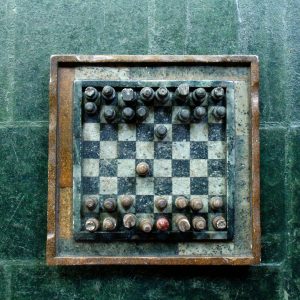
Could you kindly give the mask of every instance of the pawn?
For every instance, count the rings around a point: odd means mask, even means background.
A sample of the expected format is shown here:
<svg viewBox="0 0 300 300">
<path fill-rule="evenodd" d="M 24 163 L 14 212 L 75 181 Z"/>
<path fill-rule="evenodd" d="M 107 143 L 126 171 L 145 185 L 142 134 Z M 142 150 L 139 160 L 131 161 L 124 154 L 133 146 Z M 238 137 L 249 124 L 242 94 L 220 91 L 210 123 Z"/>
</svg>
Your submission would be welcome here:
<svg viewBox="0 0 300 300">
<path fill-rule="evenodd" d="M 107 217 L 103 220 L 102 227 L 104 231 L 111 231 L 115 229 L 117 224 L 116 219 L 112 217 Z"/>
<path fill-rule="evenodd" d="M 122 196 L 120 200 L 121 204 L 125 210 L 126 209 L 127 209 L 131 207 L 134 201 L 133 197 L 128 195 L 123 195 L 125 196 Z"/>
<path fill-rule="evenodd" d="M 97 111 L 97 107 L 95 103 L 91 102 L 87 102 L 84 107 L 86 113 L 92 115 L 96 113 Z"/>
<path fill-rule="evenodd" d="M 165 209 L 166 208 L 168 204 L 167 199 L 163 197 L 160 197 L 155 200 L 155 205 L 157 209 L 161 211 Z"/>
<path fill-rule="evenodd" d="M 151 102 L 154 98 L 155 95 L 153 89 L 150 87 L 144 87 L 140 92 L 140 97 L 142 101 L 147 103 Z"/>
<path fill-rule="evenodd" d="M 193 112 L 193 116 L 196 120 L 200 120 L 204 118 L 206 114 L 206 109 L 204 107 L 199 106 L 195 107 L 195 108 Z"/>
<path fill-rule="evenodd" d="M 122 112 L 122 116 L 124 120 L 128 122 L 133 120 L 133 119 L 135 115 L 135 113 L 133 109 L 129 107 L 125 107 Z"/>
<path fill-rule="evenodd" d="M 167 135 L 167 130 L 166 126 L 162 125 L 160 125 L 156 127 L 154 132 L 157 137 L 157 138 L 162 139 Z"/>
<path fill-rule="evenodd" d="M 212 112 L 215 118 L 218 119 L 223 119 L 225 117 L 226 113 L 226 108 L 223 106 L 217 106 L 216 108 L 215 106 Z"/>
<path fill-rule="evenodd" d="M 148 233 L 152 230 L 153 224 L 152 220 L 149 218 L 144 218 L 140 220 L 140 222 L 139 226 L 142 231 L 146 233 Z"/>
<path fill-rule="evenodd" d="M 167 218 L 163 217 L 159 217 L 156 222 L 156 226 L 157 230 L 162 231 L 167 231 L 169 228 L 169 222 Z"/>
<path fill-rule="evenodd" d="M 113 198 L 107 198 L 109 199 L 105 199 L 103 204 L 103 208 L 104 207 L 106 211 L 111 212 L 113 212 L 116 208 L 117 204 L 116 206 L 116 200 Z"/>
<path fill-rule="evenodd" d="M 225 93 L 224 89 L 221 87 L 217 87 L 213 89 L 211 93 L 211 95 L 213 99 L 215 102 L 219 101 L 224 97 Z"/>
<path fill-rule="evenodd" d="M 180 103 L 182 104 L 186 102 L 187 100 L 187 98 L 189 94 L 189 85 L 187 84 L 180 84 L 177 88 L 175 92 L 176 100 Z"/>
<path fill-rule="evenodd" d="M 129 229 L 134 227 L 136 224 L 136 216 L 134 214 L 130 213 L 126 214 L 125 214 L 123 218 L 123 223 L 124 227 Z"/>
<path fill-rule="evenodd" d="M 198 88 L 192 92 L 191 97 L 192 101 L 195 105 L 199 105 L 199 104 L 203 103 L 207 96 L 207 94 L 204 88 Z"/>
<path fill-rule="evenodd" d="M 178 112 L 177 116 L 180 121 L 185 123 L 186 121 L 187 123 L 190 119 L 190 111 L 188 109 L 184 108 L 183 108 Z"/>
<path fill-rule="evenodd" d="M 198 211 L 202 209 L 203 207 L 203 203 L 201 199 L 199 198 L 193 198 L 192 200 L 191 198 L 190 205 L 191 209 L 194 211 Z"/>
<path fill-rule="evenodd" d="M 149 109 L 145 106 L 143 106 L 139 107 L 136 111 L 136 116 L 139 121 L 143 121 L 147 118 L 149 113 Z"/>
<path fill-rule="evenodd" d="M 224 200 L 220 197 L 216 196 L 211 198 L 209 204 L 210 202 L 210 208 L 211 206 L 212 210 L 217 210 L 222 208 L 224 204 L 223 201 Z"/>
<path fill-rule="evenodd" d="M 188 217 L 186 217 L 182 215 L 176 218 L 176 224 L 179 230 L 179 231 L 184 232 L 185 232 L 191 229 L 190 223 L 187 218 Z"/>
<path fill-rule="evenodd" d="M 170 96 L 168 89 L 164 87 L 160 87 L 156 92 L 156 96 L 157 102 L 162 103 L 160 104 L 164 104 L 169 100 Z"/>
<path fill-rule="evenodd" d="M 116 110 L 113 108 L 109 107 L 105 109 L 104 114 L 104 118 L 105 118 L 107 122 L 111 122 L 115 120 L 116 116 Z"/>
<path fill-rule="evenodd" d="M 187 207 L 188 203 L 188 201 L 185 197 L 179 196 L 181 197 L 176 198 L 175 202 L 175 206 L 179 209 L 183 209 Z"/>
</svg>

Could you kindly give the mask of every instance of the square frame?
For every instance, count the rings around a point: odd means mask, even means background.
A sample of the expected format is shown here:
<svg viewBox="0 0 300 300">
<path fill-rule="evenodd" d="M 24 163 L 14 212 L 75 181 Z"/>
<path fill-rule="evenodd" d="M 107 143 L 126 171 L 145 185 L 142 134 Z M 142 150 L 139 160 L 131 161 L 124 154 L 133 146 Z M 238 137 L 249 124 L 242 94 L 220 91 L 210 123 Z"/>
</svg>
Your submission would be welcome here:
<svg viewBox="0 0 300 300">
<path fill-rule="evenodd" d="M 260 201 L 259 197 L 260 191 L 259 180 L 259 122 L 258 89 L 259 84 L 258 61 L 257 56 L 139 56 L 123 55 L 107 56 L 55 55 L 51 57 L 50 94 L 49 146 L 48 183 L 48 218 L 47 251 L 46 257 L 48 265 L 73 265 L 96 264 L 128 264 L 171 265 L 248 265 L 260 263 Z M 86 256 L 75 255 L 73 256 L 60 254 L 58 250 L 58 237 L 72 238 L 72 218 L 73 210 L 81 208 L 72 206 L 73 172 L 79 171 L 73 168 L 73 156 L 72 145 L 73 141 L 72 136 L 79 136 L 80 132 L 73 132 L 72 120 L 73 116 L 72 98 L 75 69 L 82 66 L 97 66 L 101 65 L 114 66 L 118 64 L 132 66 L 155 66 L 163 64 L 172 66 L 177 65 L 187 65 L 191 64 L 205 66 L 245 66 L 250 68 L 250 105 L 249 109 L 250 115 L 250 171 L 251 175 L 250 182 L 250 199 L 252 218 L 251 222 L 252 248 L 252 255 L 238 256 L 225 255 L 221 257 L 188 255 L 184 256 Z"/>
</svg>

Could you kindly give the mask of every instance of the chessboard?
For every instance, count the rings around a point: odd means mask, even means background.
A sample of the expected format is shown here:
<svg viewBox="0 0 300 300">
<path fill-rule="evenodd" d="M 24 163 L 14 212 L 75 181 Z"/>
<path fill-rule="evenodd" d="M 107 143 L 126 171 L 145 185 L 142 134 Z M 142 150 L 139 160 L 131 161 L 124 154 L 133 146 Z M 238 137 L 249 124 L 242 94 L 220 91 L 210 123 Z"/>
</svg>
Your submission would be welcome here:
<svg viewBox="0 0 300 300">
<path fill-rule="evenodd" d="M 225 240 L 232 239 L 233 225 L 234 155 L 234 92 L 232 82 L 228 81 L 85 81 L 77 80 L 74 84 L 74 186 L 73 195 L 76 220 L 75 239 L 80 240 L 109 241 L 119 240 L 144 241 L 164 240 L 177 241 L 208 240 L 212 239 Z"/>
</svg>

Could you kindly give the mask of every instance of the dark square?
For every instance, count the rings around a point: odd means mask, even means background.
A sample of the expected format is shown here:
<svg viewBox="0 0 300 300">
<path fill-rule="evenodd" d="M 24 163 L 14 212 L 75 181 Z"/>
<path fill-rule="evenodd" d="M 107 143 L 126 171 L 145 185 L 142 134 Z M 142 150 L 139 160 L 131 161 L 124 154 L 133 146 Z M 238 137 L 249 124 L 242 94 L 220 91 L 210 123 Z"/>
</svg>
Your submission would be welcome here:
<svg viewBox="0 0 300 300">
<path fill-rule="evenodd" d="M 165 124 L 172 123 L 172 107 L 170 106 L 167 106 L 163 107 L 154 107 L 154 123 L 157 124 Z"/>
<path fill-rule="evenodd" d="M 99 177 L 82 177 L 82 188 L 83 194 L 98 194 L 99 192 Z"/>
<path fill-rule="evenodd" d="M 175 177 L 189 177 L 190 175 L 190 161 L 188 160 L 177 160 L 173 159 L 172 162 L 172 176 Z"/>
<path fill-rule="evenodd" d="M 208 149 L 207 142 L 190 142 L 190 155 L 191 159 L 207 159 L 208 157 Z"/>
<path fill-rule="evenodd" d="M 118 124 L 107 124 L 101 123 L 100 126 L 100 140 L 105 141 L 117 141 L 118 139 Z"/>
<path fill-rule="evenodd" d="M 83 141 L 82 148 L 82 158 L 98 159 L 99 158 L 100 148 L 100 143 L 97 141 Z"/>
<path fill-rule="evenodd" d="M 172 140 L 175 141 L 189 141 L 190 139 L 190 125 L 186 124 L 173 124 L 172 127 Z"/>
<path fill-rule="evenodd" d="M 145 176 L 148 177 L 152 177 L 153 175 L 153 159 L 137 159 L 136 161 L 136 165 L 137 165 L 142 162 L 146 162 L 149 166 L 149 173 Z"/>
<path fill-rule="evenodd" d="M 99 173 L 101 177 L 116 177 L 117 175 L 117 160 L 103 159 L 101 159 L 100 162 L 100 169 Z"/>
<path fill-rule="evenodd" d="M 122 141 L 118 142 L 118 157 L 122 159 L 135 159 L 136 157 L 136 142 L 130 141 Z"/>
<path fill-rule="evenodd" d="M 133 195 L 136 194 L 136 178 L 134 177 L 118 177 L 118 194 L 120 195 L 125 194 L 129 194 Z"/>
<path fill-rule="evenodd" d="M 226 167 L 225 160 L 219 159 L 211 159 L 209 160 L 208 161 L 208 176 L 215 177 L 225 176 L 225 171 Z"/>
<path fill-rule="evenodd" d="M 226 124 L 224 123 L 220 123 L 222 124 L 209 124 L 208 131 L 208 137 L 209 141 L 225 141 L 226 131 Z"/>
<path fill-rule="evenodd" d="M 154 179 L 154 187 L 155 195 L 167 195 L 171 194 L 172 190 L 172 178 L 162 177 L 157 177 L 155 178 Z"/>
<path fill-rule="evenodd" d="M 83 117 L 84 123 L 99 123 L 100 119 L 100 115 L 98 111 L 96 112 L 98 113 L 93 114 L 93 115 L 85 113 L 85 111 Z"/>
<path fill-rule="evenodd" d="M 208 193 L 208 178 L 206 177 L 195 177 L 191 178 L 191 194 L 196 195 L 207 195 Z"/>
<path fill-rule="evenodd" d="M 172 157 L 172 142 L 155 142 L 154 145 L 154 158 L 157 159 L 171 159 Z"/>
<path fill-rule="evenodd" d="M 135 207 L 136 214 L 137 213 L 153 213 L 153 206 L 154 196 L 136 196 Z"/>
<path fill-rule="evenodd" d="M 136 140 L 139 141 L 153 141 L 154 137 L 154 124 L 136 124 Z"/>
</svg>

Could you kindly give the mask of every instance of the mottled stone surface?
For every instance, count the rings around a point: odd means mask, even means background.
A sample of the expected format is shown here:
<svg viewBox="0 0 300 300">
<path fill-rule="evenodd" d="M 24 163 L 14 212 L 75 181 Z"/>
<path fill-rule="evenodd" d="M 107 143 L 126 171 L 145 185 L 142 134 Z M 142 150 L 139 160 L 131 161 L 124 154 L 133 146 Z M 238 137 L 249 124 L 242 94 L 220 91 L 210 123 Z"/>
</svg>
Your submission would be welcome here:
<svg viewBox="0 0 300 300">
<path fill-rule="evenodd" d="M 300 50 L 300 29 L 299 25 L 300 3 L 296 0 L 273 1 L 241 0 L 138 1 L 127 0 L 57 1 L 2 0 L 0 8 L 0 119 L 1 153 L 0 200 L 1 206 L 0 299 L 171 299 L 212 299 L 298 299 L 300 289 L 299 250 L 299 122 L 300 104 L 297 94 L 299 80 Z M 114 267 L 79 267 L 63 268 L 45 267 L 44 255 L 46 235 L 48 86 L 49 74 L 49 56 L 55 53 L 112 54 L 255 54 L 260 56 L 260 84 L 262 185 L 263 261 L 261 266 L 246 268 L 219 268 Z M 122 70 L 120 78 L 131 78 L 126 70 Z"/>
</svg>

